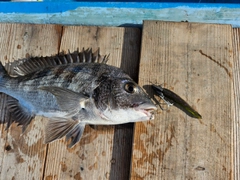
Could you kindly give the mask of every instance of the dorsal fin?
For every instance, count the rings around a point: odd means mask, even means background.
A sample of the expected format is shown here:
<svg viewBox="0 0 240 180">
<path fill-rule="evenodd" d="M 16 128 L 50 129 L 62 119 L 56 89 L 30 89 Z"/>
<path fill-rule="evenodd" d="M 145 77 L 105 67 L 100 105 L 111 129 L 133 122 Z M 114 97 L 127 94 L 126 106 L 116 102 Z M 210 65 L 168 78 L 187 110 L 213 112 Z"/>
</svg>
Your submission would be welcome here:
<svg viewBox="0 0 240 180">
<path fill-rule="evenodd" d="M 24 76 L 42 69 L 59 65 L 63 65 L 75 63 L 80 63 L 84 62 L 93 63 L 95 62 L 100 63 L 106 63 L 108 59 L 109 55 L 101 56 L 99 53 L 99 48 L 96 52 L 92 53 L 92 49 L 82 50 L 80 53 L 78 49 L 76 49 L 78 50 L 71 53 L 70 51 L 66 54 L 62 53 L 64 52 L 58 54 L 58 55 L 53 56 L 39 57 L 33 57 L 20 60 L 19 64 L 17 64 L 14 68 L 14 72 L 19 76 Z"/>
</svg>

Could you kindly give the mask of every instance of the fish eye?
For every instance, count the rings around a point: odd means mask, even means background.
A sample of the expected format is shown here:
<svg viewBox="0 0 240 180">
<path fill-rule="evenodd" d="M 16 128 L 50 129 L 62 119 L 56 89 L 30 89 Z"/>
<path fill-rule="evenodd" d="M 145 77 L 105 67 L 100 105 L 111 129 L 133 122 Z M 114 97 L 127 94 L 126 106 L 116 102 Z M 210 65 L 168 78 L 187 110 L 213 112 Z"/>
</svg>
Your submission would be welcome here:
<svg viewBox="0 0 240 180">
<path fill-rule="evenodd" d="M 125 91 L 129 93 L 134 93 L 136 90 L 136 86 L 132 83 L 126 83 L 124 87 Z"/>
</svg>

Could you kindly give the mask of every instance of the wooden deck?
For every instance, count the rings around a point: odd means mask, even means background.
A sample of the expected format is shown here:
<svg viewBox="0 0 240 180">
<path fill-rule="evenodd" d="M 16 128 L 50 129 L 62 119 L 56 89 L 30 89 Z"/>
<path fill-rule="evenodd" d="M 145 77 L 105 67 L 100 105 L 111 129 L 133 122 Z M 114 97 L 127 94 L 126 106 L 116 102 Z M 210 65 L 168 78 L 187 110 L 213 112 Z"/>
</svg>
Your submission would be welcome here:
<svg viewBox="0 0 240 180">
<path fill-rule="evenodd" d="M 144 21 L 142 32 L 136 28 L 83 26 L 37 25 L 23 24 L 0 24 L 0 58 L 4 64 L 24 57 L 52 55 L 62 51 L 73 50 L 84 47 L 92 47 L 95 51 L 99 46 L 101 54 L 110 54 L 109 64 L 120 67 L 133 77 L 152 97 L 151 83 L 160 84 L 178 94 L 197 110 L 203 116 L 201 120 L 193 119 L 180 110 L 173 106 L 163 111 L 159 108 L 155 120 L 135 124 L 135 129 L 132 124 L 112 126 L 98 126 L 95 130 L 87 126 L 82 139 L 74 148 L 68 149 L 64 138 L 48 145 L 43 144 L 43 130 L 47 119 L 40 117 L 35 118 L 25 133 L 21 136 L 21 128 L 13 124 L 9 131 L 4 131 L 5 126 L 1 125 L 0 144 L 0 180 L 42 179 L 51 180 L 101 180 L 105 179 L 116 180 L 124 180 L 129 179 L 133 180 L 186 179 L 201 179 L 214 180 L 239 179 L 240 175 L 239 164 L 239 127 L 240 115 L 239 111 L 240 103 L 239 71 L 240 61 L 240 29 L 234 29 L 229 25 L 166 22 L 156 21 Z M 5 109 L 1 105 L 1 111 Z M 157 96 L 153 98 L 160 100 Z"/>
</svg>

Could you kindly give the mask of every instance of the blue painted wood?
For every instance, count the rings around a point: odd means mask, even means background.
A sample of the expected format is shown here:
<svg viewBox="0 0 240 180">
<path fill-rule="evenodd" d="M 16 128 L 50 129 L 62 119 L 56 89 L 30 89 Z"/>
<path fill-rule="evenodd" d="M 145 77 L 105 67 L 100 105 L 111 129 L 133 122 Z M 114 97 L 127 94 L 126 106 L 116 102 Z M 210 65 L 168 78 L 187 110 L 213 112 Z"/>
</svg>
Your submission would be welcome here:
<svg viewBox="0 0 240 180">
<path fill-rule="evenodd" d="M 186 6 L 192 8 L 240 8 L 240 4 L 233 4 L 211 3 L 170 3 L 164 2 L 166 3 L 152 2 L 112 2 L 72 2 L 69 1 L 65 2 L 58 2 L 56 1 L 52 2 L 46 1 L 48 2 L 0 2 L 0 13 L 60 13 L 68 11 L 73 10 L 79 7 L 94 8 L 138 8 L 143 9 L 141 8 L 152 9 L 175 8 L 182 6 Z M 237 0 L 231 0 L 235 2 Z M 188 2 L 192 2 L 192 0 L 190 1 Z"/>
<path fill-rule="evenodd" d="M 92 2 L 68 1 L 62 2 L 56 1 L 32 2 L 0 2 L 0 22 L 19 23 L 49 23 L 69 25 L 87 25 L 110 26 L 135 26 L 141 25 L 143 20 L 153 20 L 176 21 L 182 21 L 206 23 L 213 23 L 230 24 L 234 27 L 240 27 L 240 4 L 198 3 L 162 3 L 150 1 L 146 2 L 101 2 L 101 0 Z M 209 1 L 211 0 L 204 0 Z"/>
</svg>

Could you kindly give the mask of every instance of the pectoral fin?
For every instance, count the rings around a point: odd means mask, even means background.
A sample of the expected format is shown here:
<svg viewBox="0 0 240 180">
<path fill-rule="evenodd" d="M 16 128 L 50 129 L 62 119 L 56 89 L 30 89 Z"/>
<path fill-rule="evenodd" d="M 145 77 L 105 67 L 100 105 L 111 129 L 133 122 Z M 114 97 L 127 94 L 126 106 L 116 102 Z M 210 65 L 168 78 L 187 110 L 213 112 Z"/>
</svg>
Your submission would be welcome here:
<svg viewBox="0 0 240 180">
<path fill-rule="evenodd" d="M 82 94 L 71 91 L 71 90 L 58 87 L 53 87 L 50 86 L 46 87 L 40 87 L 39 89 L 47 91 L 51 93 L 55 96 L 60 107 L 63 111 L 68 111 L 73 114 L 79 111 L 79 110 L 83 104 L 82 102 L 83 102 L 88 99 L 88 97 Z"/>
<path fill-rule="evenodd" d="M 67 140 L 71 138 L 71 141 L 69 145 L 67 146 L 70 148 L 76 144 L 80 139 L 84 131 L 85 125 L 84 123 L 81 123 L 78 121 L 73 120 L 69 119 L 64 119 L 58 118 L 60 119 L 51 119 L 49 120 L 45 130 L 45 143 L 49 143 L 53 141 L 61 138 L 65 136 L 66 134 L 66 138 Z"/>
</svg>

